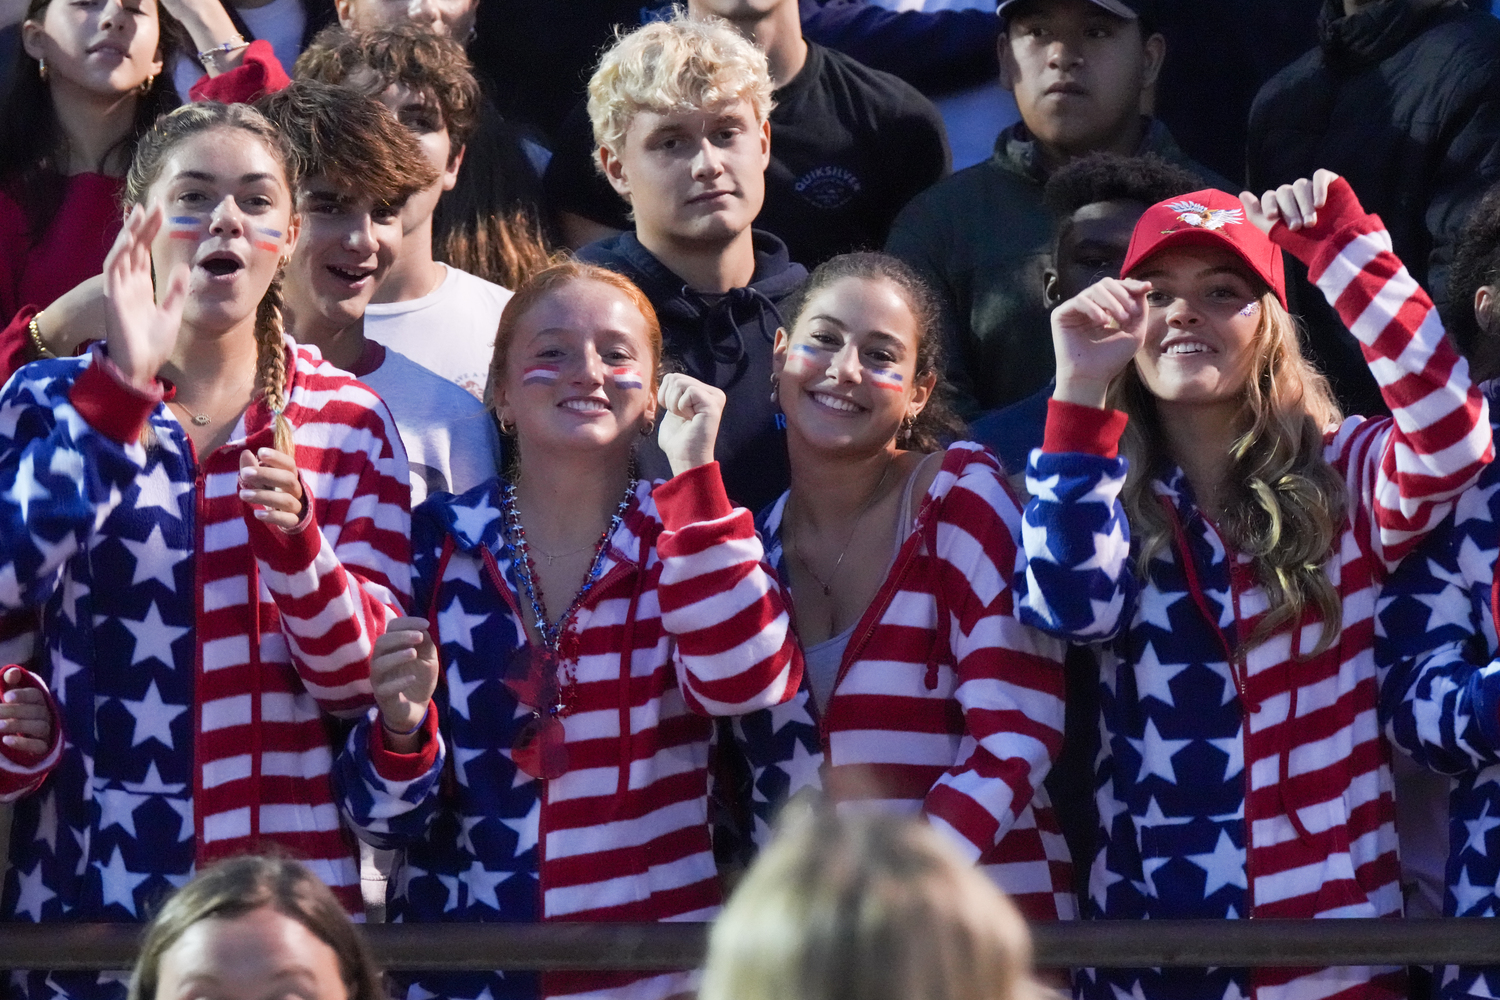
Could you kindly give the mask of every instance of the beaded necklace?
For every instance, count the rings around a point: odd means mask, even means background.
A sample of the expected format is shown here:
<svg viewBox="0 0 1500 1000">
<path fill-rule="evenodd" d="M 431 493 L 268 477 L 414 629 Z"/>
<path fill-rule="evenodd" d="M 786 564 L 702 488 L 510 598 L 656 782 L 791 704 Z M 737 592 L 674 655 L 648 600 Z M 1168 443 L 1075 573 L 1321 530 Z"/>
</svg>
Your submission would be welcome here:
<svg viewBox="0 0 1500 1000">
<path fill-rule="evenodd" d="M 607 542 L 620 527 L 626 510 L 635 493 L 638 481 L 632 477 L 610 521 L 595 544 L 595 554 L 581 586 L 561 616 L 554 622 L 549 619 L 524 529 L 515 499 L 516 489 L 514 484 L 507 484 L 501 495 L 501 506 L 511 547 L 516 551 L 514 561 L 518 579 L 530 605 L 537 631 L 542 640 L 544 657 L 549 666 L 556 667 L 560 642 L 585 598 L 599 578 L 599 573 L 607 551 Z M 558 703 L 552 707 L 553 714 L 562 714 L 564 707 L 562 700 L 562 689 L 569 686 L 570 676 L 558 684 Z M 565 670 L 572 664 L 563 664 Z"/>
</svg>

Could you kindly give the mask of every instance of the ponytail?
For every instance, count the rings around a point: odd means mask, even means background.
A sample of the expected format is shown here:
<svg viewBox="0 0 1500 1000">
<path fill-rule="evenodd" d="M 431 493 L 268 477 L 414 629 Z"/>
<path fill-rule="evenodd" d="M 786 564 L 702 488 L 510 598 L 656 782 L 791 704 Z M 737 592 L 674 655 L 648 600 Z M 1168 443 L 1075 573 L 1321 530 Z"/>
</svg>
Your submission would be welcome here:
<svg viewBox="0 0 1500 1000">
<path fill-rule="evenodd" d="M 283 271 L 279 269 L 258 306 L 255 327 L 257 347 L 257 381 L 262 397 L 272 416 L 275 448 L 284 454 L 295 457 L 291 423 L 286 418 L 288 371 L 287 367 L 282 308 L 282 289 Z"/>
</svg>

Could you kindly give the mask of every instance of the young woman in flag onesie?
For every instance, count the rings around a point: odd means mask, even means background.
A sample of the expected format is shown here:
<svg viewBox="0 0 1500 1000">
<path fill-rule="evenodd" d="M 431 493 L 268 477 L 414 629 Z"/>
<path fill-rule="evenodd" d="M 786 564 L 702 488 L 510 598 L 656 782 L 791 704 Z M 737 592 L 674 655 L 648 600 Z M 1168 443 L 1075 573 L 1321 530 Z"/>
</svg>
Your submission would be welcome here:
<svg viewBox="0 0 1500 1000">
<path fill-rule="evenodd" d="M 1376 662 L 1383 672 L 1380 712 L 1386 733 L 1417 765 L 1439 778 L 1431 793 L 1400 807 L 1420 809 L 1415 846 L 1411 825 L 1402 829 L 1402 863 L 1442 887 L 1442 914 L 1453 917 L 1493 917 L 1500 913 L 1500 672 L 1500 588 L 1496 587 L 1496 565 L 1500 552 L 1500 467 L 1492 463 L 1458 500 L 1454 514 L 1386 581 L 1381 593 L 1375 641 Z M 1495 323 L 1496 264 L 1500 262 L 1500 193 L 1492 192 L 1472 214 L 1456 244 L 1449 288 L 1458 313 L 1452 316 L 1450 332 L 1466 350 L 1495 422 L 1500 393 L 1500 326 Z M 1438 995 L 1447 1000 L 1500 997 L 1500 967 L 1448 966 L 1438 970 Z"/>
<path fill-rule="evenodd" d="M 817 780 L 817 762 L 826 761 L 826 793 L 837 803 L 922 815 L 1005 889 L 1032 920 L 1075 917 L 1069 854 L 1041 784 L 1061 746 L 1064 712 L 1063 643 L 1016 620 L 1011 583 L 1017 564 L 1021 509 L 990 452 L 971 441 L 941 446 L 957 423 L 939 387 L 941 329 L 933 293 L 904 263 L 883 254 L 838 256 L 815 269 L 775 347 L 776 395 L 785 418 L 792 485 L 761 519 L 769 554 L 787 591 L 806 658 L 805 687 L 795 704 L 736 721 L 750 766 L 754 803 Z"/>
<path fill-rule="evenodd" d="M 707 818 L 707 757 L 713 717 L 760 709 L 792 697 L 801 680 L 802 660 L 749 512 L 728 502 L 712 452 L 725 394 L 682 375 L 659 376 L 662 336 L 649 300 L 624 276 L 570 261 L 541 271 L 518 290 L 501 317 L 490 381 L 497 416 L 513 440 L 514 470 L 461 495 L 434 494 L 414 517 L 415 607 L 426 617 L 398 620 L 379 642 L 371 670 L 380 713 L 356 727 L 335 764 L 342 805 L 371 845 L 406 848 L 388 893 L 391 920 L 443 922 L 707 920 L 715 913 L 720 895 Z M 664 997 L 693 992 L 690 974 L 525 974 L 436 973 L 398 979 L 406 998 Z M 631 453 L 660 416 L 659 439 L 675 474 L 664 483 L 635 480 Z"/>
<path fill-rule="evenodd" d="M 247 107 L 200 103 L 165 115 L 140 143 L 125 187 L 131 214 L 106 264 L 106 343 L 85 357 L 36 362 L 18 371 L 0 394 L 0 605 L 42 607 L 46 685 L 56 703 L 48 748 L 39 754 L 3 753 L 0 789 L 17 797 L 3 901 L 5 919 L 28 922 L 145 920 L 162 897 L 210 860 L 274 845 L 308 864 L 355 913 L 360 907 L 357 855 L 339 823 L 329 775 L 333 756 L 325 713 L 359 714 L 372 702 L 367 670 L 375 639 L 410 590 L 405 456 L 384 405 L 362 385 L 295 346 L 281 331 L 278 274 L 296 239 L 289 157 L 271 123 Z M 126 988 L 118 975 L 13 972 L 15 995 L 122 998 Z"/>
<path fill-rule="evenodd" d="M 1022 619 L 1069 639 L 1101 643 L 1101 747 L 1095 784 L 1102 828 L 1085 913 L 1107 919 L 1396 916 L 1401 912 L 1389 752 L 1379 730 L 1373 644 L 1375 600 L 1380 582 L 1448 512 L 1494 454 L 1485 405 L 1425 295 L 1395 258 L 1379 218 L 1366 214 L 1345 181 L 1323 171 L 1258 198 L 1203 191 L 1151 207 L 1136 226 L 1120 280 L 1105 279 L 1058 308 L 1052 317 L 1059 372 L 1043 446 L 1028 468 Z M 1404 995 L 1404 974 L 1395 968 L 1083 970 L 1074 988 L 1084 998 L 1392 998 Z M 1297 256 L 1360 342 L 1395 418 L 1339 420 L 1326 384 L 1299 356 L 1295 327 L 1284 309 L 1281 247 Z"/>
</svg>

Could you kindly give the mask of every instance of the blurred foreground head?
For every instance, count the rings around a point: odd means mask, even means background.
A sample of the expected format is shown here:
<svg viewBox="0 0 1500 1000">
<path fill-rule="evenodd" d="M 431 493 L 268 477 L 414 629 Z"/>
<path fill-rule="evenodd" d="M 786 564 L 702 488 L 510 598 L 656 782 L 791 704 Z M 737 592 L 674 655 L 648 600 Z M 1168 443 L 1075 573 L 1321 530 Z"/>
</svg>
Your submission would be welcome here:
<svg viewBox="0 0 1500 1000">
<path fill-rule="evenodd" d="M 364 940 L 325 883 L 297 861 L 252 855 L 231 858 L 205 869 L 167 900 L 149 926 L 130 984 L 128 1000 L 284 1000 L 290 996 L 307 1000 L 386 1000 L 380 973 Z"/>
<path fill-rule="evenodd" d="M 841 817 L 826 809 L 789 813 L 780 833 L 745 877 L 713 928 L 700 999 L 705 1000 L 1039 1000 L 1052 994 L 1031 977 L 1031 938 L 1021 914 L 990 880 L 961 857 L 927 824 L 886 816 Z"/>
</svg>

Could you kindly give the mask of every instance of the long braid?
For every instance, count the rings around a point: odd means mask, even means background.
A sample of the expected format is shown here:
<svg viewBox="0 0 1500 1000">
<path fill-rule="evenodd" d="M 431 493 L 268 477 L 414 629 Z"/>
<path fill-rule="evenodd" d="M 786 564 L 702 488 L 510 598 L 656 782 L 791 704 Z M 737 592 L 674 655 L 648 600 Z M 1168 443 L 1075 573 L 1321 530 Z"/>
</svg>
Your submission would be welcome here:
<svg viewBox="0 0 1500 1000">
<path fill-rule="evenodd" d="M 282 300 L 283 271 L 279 268 L 258 307 L 255 328 L 257 347 L 257 384 L 264 400 L 273 417 L 274 445 L 277 450 L 289 456 L 295 456 L 292 428 L 284 413 L 287 403 L 286 391 L 288 378 L 283 331 Z"/>
</svg>

